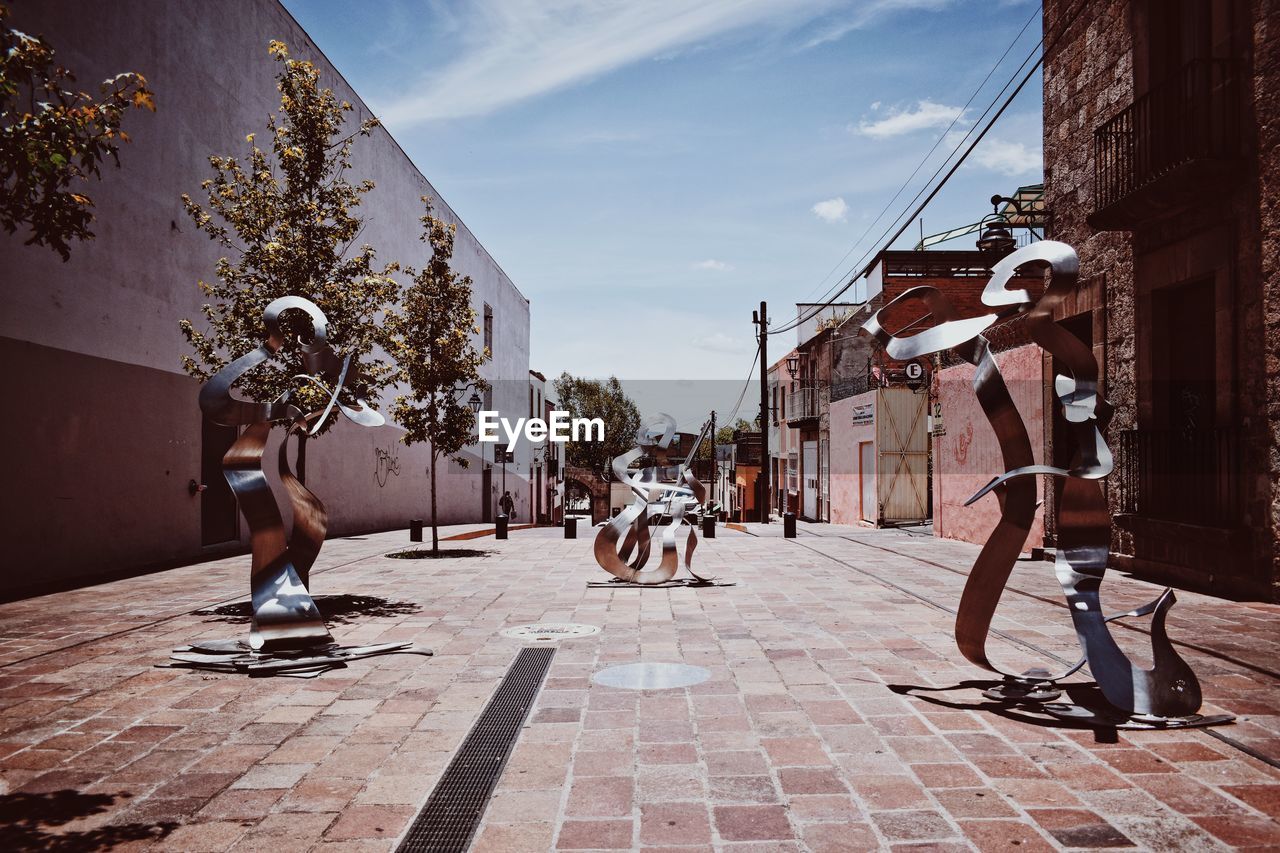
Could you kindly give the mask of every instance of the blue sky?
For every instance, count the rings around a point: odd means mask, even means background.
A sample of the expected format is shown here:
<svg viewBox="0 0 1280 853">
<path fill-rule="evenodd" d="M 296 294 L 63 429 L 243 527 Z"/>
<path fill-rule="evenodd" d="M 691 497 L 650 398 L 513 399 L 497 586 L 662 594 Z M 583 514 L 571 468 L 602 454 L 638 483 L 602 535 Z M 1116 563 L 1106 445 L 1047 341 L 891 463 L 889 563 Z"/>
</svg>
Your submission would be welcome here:
<svg viewBox="0 0 1280 853">
<path fill-rule="evenodd" d="M 755 350 L 750 312 L 765 298 L 776 326 L 795 315 L 794 303 L 815 298 L 873 244 L 884 222 L 859 244 L 855 242 L 955 118 L 953 134 L 970 126 L 1041 36 L 1037 3 L 1014 0 L 646 0 L 599 2 L 576 0 L 397 0 L 357 3 L 346 0 L 286 0 L 287 7 L 532 302 L 531 366 L 551 376 L 561 371 L 635 379 L 690 377 L 742 380 Z M 974 221 L 989 211 L 988 197 L 1041 179 L 1041 83 L 1036 77 L 923 215 L 926 234 Z M 953 145 L 947 139 L 890 212 L 896 215 Z M 966 113 L 960 109 L 1030 18 L 1032 23 Z M 788 334 L 769 343 L 775 359 L 795 342 Z M 914 224 L 898 245 L 909 248 L 919 234 Z"/>
</svg>

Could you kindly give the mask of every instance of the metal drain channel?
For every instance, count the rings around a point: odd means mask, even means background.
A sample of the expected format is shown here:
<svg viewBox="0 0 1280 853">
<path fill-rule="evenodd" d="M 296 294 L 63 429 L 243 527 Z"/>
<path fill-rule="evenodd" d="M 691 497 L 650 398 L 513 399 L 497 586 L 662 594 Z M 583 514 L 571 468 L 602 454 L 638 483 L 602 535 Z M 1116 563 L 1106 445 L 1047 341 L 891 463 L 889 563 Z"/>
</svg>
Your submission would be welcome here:
<svg viewBox="0 0 1280 853">
<path fill-rule="evenodd" d="M 398 853 L 445 853 L 449 851 L 465 851 L 480 822 L 491 795 L 519 735 L 520 730 L 544 680 L 555 652 L 553 647 L 523 648 L 494 694 L 439 780 L 428 800 L 397 849 Z"/>
</svg>

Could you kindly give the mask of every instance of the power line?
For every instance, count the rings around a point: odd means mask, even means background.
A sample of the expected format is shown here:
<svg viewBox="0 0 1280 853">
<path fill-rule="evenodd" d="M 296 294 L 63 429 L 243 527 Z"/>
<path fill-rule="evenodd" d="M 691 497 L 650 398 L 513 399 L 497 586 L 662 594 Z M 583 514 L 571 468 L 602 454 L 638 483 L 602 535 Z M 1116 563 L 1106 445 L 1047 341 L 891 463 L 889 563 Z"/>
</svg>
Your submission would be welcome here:
<svg viewBox="0 0 1280 853">
<path fill-rule="evenodd" d="M 1014 38 L 943 132 L 871 223 L 865 229 L 836 264 L 824 276 L 813 290 L 817 290 L 837 270 L 870 233 L 910 184 L 962 117 L 1015 46 L 1019 42 L 1029 26 L 1042 11 L 1038 3 L 1037 6 Z"/>
<path fill-rule="evenodd" d="M 1043 35 L 1037 46 L 1044 45 L 1039 57 L 1018 85 L 956 161 L 941 180 L 921 203 L 906 218 L 902 225 L 888 240 L 881 244 L 880 252 L 893 243 L 945 185 L 981 141 L 986 134 L 1009 106 L 1044 62 L 1044 55 L 1055 47 L 1057 43 L 1069 30 L 1088 3 L 1088 0 L 1081 0 L 1053 39 L 1046 45 Z M 866 273 L 867 269 L 863 268 L 842 287 L 808 314 L 787 325 L 772 331 L 768 334 L 777 334 L 793 329 L 815 316 L 824 308 L 829 306 L 855 283 L 857 279 Z M 859 264 L 870 254 L 869 250 L 859 260 Z M 1026 65 L 1025 59 L 1019 69 Z M 1007 83 L 1002 92 L 1009 88 Z M 973 132 L 972 127 L 966 137 Z M 991 110 L 989 106 L 984 115 Z M 893 221 L 898 221 L 901 215 Z M 950 155 L 944 163 L 950 159 Z"/>
<path fill-rule="evenodd" d="M 758 342 L 757 348 L 752 357 L 752 364 L 738 399 L 733 408 L 732 412 L 725 420 L 726 425 L 732 424 L 735 420 L 747 391 L 751 384 L 760 350 Z"/>
<path fill-rule="evenodd" d="M 941 189 L 981 140 L 1039 67 L 1041 60 L 1037 60 L 1011 95 L 1007 98 L 998 111 L 987 123 L 969 146 L 954 163 L 951 168 L 925 200 L 903 219 L 905 212 L 898 214 L 873 245 L 888 248 Z M 1042 43 L 1042 38 L 1031 50 L 972 127 L 962 137 L 908 204 L 914 204 L 956 155 L 974 133 L 1002 96 L 1031 60 Z M 815 316 L 851 287 L 865 271 L 858 272 L 858 268 L 867 258 L 879 253 L 875 248 L 868 248 L 844 275 L 852 277 L 837 291 L 830 293 L 837 285 L 833 285 L 824 301 L 819 303 L 807 314 L 776 330 L 772 334 L 790 331 Z M 886 234 L 901 220 L 902 225 L 889 241 L 882 241 Z"/>
</svg>

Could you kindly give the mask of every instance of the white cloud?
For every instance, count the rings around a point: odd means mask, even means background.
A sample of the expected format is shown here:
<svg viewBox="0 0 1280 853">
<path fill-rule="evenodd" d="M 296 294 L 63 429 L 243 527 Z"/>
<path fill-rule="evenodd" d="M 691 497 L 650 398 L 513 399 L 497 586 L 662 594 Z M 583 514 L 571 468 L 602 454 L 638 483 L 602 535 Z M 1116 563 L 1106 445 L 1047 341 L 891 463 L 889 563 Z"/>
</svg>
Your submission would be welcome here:
<svg viewBox="0 0 1280 853">
<path fill-rule="evenodd" d="M 698 270 L 706 270 L 718 272 L 727 272 L 735 268 L 732 265 L 722 261 L 713 259 L 707 259 L 693 264 L 692 268 Z"/>
<path fill-rule="evenodd" d="M 695 347 L 712 351 L 733 353 L 746 351 L 748 347 L 747 343 L 742 339 L 732 337 L 722 332 L 717 332 L 711 335 L 694 338 L 692 342 Z"/>
<path fill-rule="evenodd" d="M 1043 168 L 1043 159 L 1042 146 L 1038 144 L 1028 146 L 1025 142 L 1010 141 L 988 136 L 978 146 L 970 157 L 970 162 L 1007 176 L 1013 177 L 1031 174 L 1039 174 Z"/>
<path fill-rule="evenodd" d="M 849 14 L 841 17 L 833 23 L 829 23 L 807 42 L 803 47 L 812 48 L 838 40 L 848 33 L 865 27 L 884 15 L 901 10 L 914 9 L 935 10 L 949 4 L 952 0 L 870 0 L 858 6 Z"/>
<path fill-rule="evenodd" d="M 849 208 L 845 200 L 840 197 L 817 202 L 811 209 L 813 213 L 823 220 L 829 223 L 842 222 L 846 220 Z"/>
<path fill-rule="evenodd" d="M 602 2 L 595 0 L 457 0 L 433 4 L 432 21 L 442 14 L 453 30 L 449 42 L 457 47 L 455 58 L 431 70 L 424 79 L 407 81 L 404 94 L 374 105 L 378 114 L 395 130 L 434 120 L 486 114 L 508 105 L 576 84 L 638 61 L 672 56 L 704 46 L 706 42 L 763 26 L 791 32 L 827 27 L 812 43 L 829 42 L 888 13 L 901 8 L 936 8 L 950 0 L 810 0 L 804 4 L 788 0 L 648 0 L 642 3 Z"/>
<path fill-rule="evenodd" d="M 918 101 L 914 109 L 891 110 L 887 116 L 877 121 L 868 122 L 863 118 L 856 127 L 850 126 L 850 130 L 869 137 L 880 139 L 889 138 L 925 129 L 945 127 L 962 117 L 964 110 L 960 107 L 944 105 L 926 99 Z M 879 107 L 878 102 L 873 106 L 873 110 Z"/>
<path fill-rule="evenodd" d="M 380 115 L 390 124 L 401 127 L 431 120 L 489 113 L 500 107 L 571 85 L 639 60 L 646 59 L 731 31 L 776 20 L 812 19 L 835 1 L 822 0 L 799 12 L 789 0 L 714 0 L 693 4 L 678 0 L 653 0 L 643 3 L 600 3 L 589 0 L 476 0 L 456 4 L 457 14 L 463 18 L 458 57 L 409 89 L 411 93 L 381 105 Z"/>
</svg>

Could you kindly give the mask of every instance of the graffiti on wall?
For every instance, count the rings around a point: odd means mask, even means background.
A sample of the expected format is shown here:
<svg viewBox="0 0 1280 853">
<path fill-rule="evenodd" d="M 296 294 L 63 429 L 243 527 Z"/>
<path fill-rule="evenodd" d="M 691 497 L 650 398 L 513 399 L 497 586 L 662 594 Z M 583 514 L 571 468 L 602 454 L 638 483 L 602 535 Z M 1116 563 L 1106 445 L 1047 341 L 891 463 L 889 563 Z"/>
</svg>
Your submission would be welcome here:
<svg viewBox="0 0 1280 853">
<path fill-rule="evenodd" d="M 391 476 L 399 476 L 399 456 L 393 455 L 390 448 L 386 449 L 375 447 L 375 480 L 380 487 L 385 487 Z"/>
</svg>

